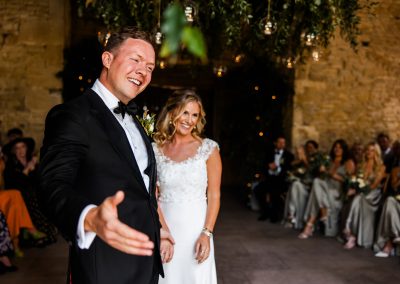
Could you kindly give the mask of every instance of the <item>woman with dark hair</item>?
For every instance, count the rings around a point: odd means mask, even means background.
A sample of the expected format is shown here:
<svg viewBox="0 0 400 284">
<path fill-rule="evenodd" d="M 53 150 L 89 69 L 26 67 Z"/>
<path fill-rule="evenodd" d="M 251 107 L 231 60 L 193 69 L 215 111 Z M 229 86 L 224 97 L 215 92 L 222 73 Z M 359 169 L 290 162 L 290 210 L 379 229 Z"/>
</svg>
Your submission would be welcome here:
<svg viewBox="0 0 400 284">
<path fill-rule="evenodd" d="M 56 241 L 56 235 L 57 231 L 53 225 L 49 223 L 48 219 L 44 215 L 39 206 L 36 189 L 37 183 L 37 174 L 38 164 L 37 159 L 30 150 L 29 146 L 25 138 L 18 138 L 13 141 L 11 147 L 11 155 L 7 161 L 4 173 L 5 189 L 16 189 L 20 191 L 24 200 L 30 216 L 35 227 L 45 234 L 36 234 L 34 239 L 30 240 L 33 244 L 41 247 Z"/>
<path fill-rule="evenodd" d="M 176 91 L 168 100 L 160 114 L 156 126 L 157 132 L 154 136 L 155 143 L 153 145 L 157 163 L 159 215 L 163 230 L 169 231 L 176 241 L 174 247 L 170 244 L 161 244 L 160 252 L 164 263 L 165 279 L 160 279 L 160 283 L 182 284 L 189 283 L 217 283 L 213 241 L 213 232 L 220 206 L 220 187 L 222 167 L 218 144 L 213 140 L 202 137 L 205 121 L 205 114 L 200 97 L 194 91 L 188 90 Z"/>
<path fill-rule="evenodd" d="M 342 185 L 348 172 L 354 171 L 354 165 L 353 161 L 348 159 L 349 156 L 347 143 L 342 139 L 338 139 L 333 144 L 330 153 L 330 166 L 328 167 L 322 165 L 320 168 L 320 177 L 314 178 L 305 214 L 306 225 L 303 231 L 299 236 L 300 239 L 305 239 L 312 236 L 314 225 L 318 217 L 318 215 L 324 224 L 326 236 L 336 236 L 338 231 L 338 218 L 339 212 L 342 206 L 342 202 L 340 198 L 342 191 Z"/>
</svg>

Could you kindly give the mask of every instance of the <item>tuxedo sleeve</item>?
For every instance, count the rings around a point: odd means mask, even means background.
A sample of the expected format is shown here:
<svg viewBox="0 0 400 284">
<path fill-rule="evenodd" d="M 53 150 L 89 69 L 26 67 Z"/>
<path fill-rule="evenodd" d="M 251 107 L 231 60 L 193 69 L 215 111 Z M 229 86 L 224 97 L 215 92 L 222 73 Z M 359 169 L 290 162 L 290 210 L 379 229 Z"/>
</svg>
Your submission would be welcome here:
<svg viewBox="0 0 400 284">
<path fill-rule="evenodd" d="M 48 216 L 67 240 L 75 242 L 78 223 L 80 215 L 84 208 L 91 203 L 77 191 L 76 184 L 79 169 L 85 157 L 88 150 L 88 137 L 84 125 L 85 118 L 73 111 L 68 109 L 64 104 L 51 109 L 46 119 L 45 130 L 43 145 L 41 149 L 41 158 L 39 174 L 40 180 L 38 193 L 43 207 Z"/>
</svg>

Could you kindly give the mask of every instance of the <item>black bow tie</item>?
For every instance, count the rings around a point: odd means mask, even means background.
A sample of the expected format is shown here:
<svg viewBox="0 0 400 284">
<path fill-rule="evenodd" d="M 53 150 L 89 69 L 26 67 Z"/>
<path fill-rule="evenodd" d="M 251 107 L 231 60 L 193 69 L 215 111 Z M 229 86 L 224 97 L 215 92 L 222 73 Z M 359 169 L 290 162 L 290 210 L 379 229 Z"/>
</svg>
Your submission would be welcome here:
<svg viewBox="0 0 400 284">
<path fill-rule="evenodd" d="M 119 114 L 121 114 L 124 119 L 125 114 L 131 115 L 132 116 L 137 114 L 138 108 L 135 102 L 131 101 L 126 105 L 120 101 L 118 103 L 118 108 L 117 106 L 114 110 L 114 113 Z"/>
</svg>

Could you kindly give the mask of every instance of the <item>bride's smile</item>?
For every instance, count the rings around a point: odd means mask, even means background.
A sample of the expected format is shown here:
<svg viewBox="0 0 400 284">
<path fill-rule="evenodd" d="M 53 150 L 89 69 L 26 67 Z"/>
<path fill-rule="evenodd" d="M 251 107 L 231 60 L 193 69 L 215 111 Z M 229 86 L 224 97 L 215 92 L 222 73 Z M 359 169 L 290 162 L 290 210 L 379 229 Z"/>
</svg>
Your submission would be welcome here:
<svg viewBox="0 0 400 284">
<path fill-rule="evenodd" d="M 188 102 L 185 107 L 182 113 L 179 117 L 176 122 L 176 128 L 177 134 L 179 134 L 185 136 L 191 133 L 197 123 L 199 118 L 200 108 L 198 103 L 196 102 Z"/>
</svg>

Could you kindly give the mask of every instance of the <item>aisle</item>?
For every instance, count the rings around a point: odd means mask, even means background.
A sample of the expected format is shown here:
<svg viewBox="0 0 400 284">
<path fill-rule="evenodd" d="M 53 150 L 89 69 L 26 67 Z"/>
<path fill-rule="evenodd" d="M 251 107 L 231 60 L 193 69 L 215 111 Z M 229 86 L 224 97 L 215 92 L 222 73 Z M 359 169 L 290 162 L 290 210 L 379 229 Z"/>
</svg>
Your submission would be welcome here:
<svg viewBox="0 0 400 284">
<path fill-rule="evenodd" d="M 283 227 L 277 224 L 257 221 L 257 214 L 247 209 L 229 190 L 224 190 L 223 195 L 221 212 L 215 232 L 216 255 L 219 284 L 305 284 L 323 283 L 328 284 L 357 283 L 369 284 L 376 283 L 400 283 L 400 257 L 394 257 L 383 259 L 376 258 L 370 250 L 358 248 L 346 252 L 338 242 L 331 238 L 317 236 L 307 240 L 297 240 L 297 232 Z M 41 284 L 45 283 L 58 284 L 65 284 L 65 279 L 67 256 L 67 244 L 61 239 L 57 244 L 44 249 L 30 249 L 25 251 L 25 257 L 16 261 L 20 271 L 0 276 L 0 283 L 15 284 Z"/>
<path fill-rule="evenodd" d="M 344 250 L 341 244 L 332 238 L 328 238 L 318 235 L 310 239 L 302 240 L 297 238 L 298 231 L 284 228 L 280 225 L 271 223 L 267 221 L 257 221 L 257 214 L 245 208 L 231 192 L 224 192 L 221 212 L 215 234 L 217 267 L 219 284 L 303 284 L 313 284 L 322 283 L 327 284 L 360 283 L 366 284 L 379 283 L 400 283 L 400 257 L 381 259 L 374 257 L 371 250 L 359 248 L 348 251 Z"/>
</svg>

